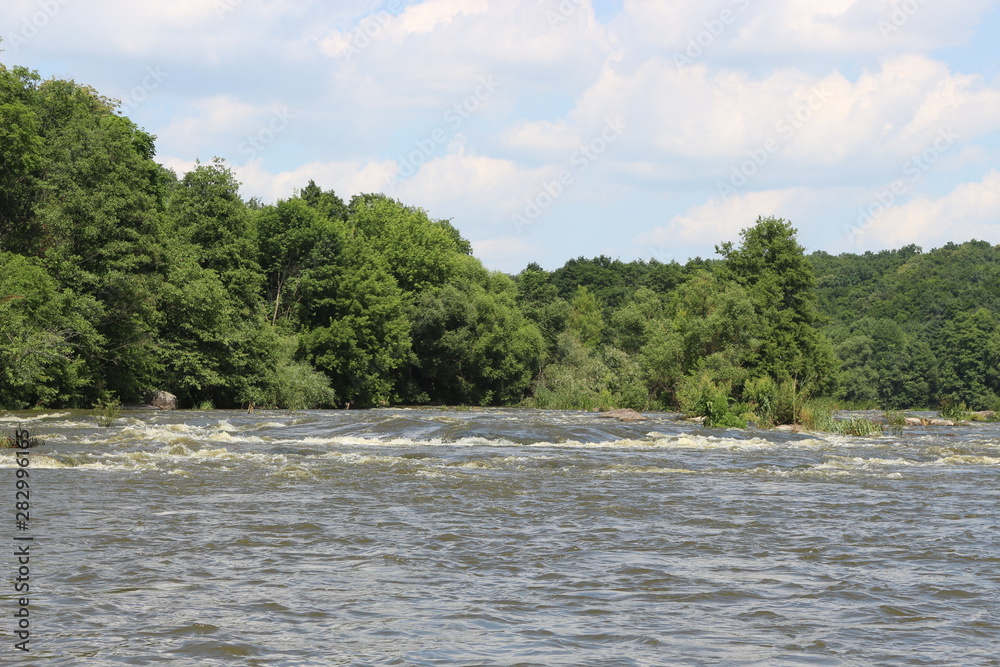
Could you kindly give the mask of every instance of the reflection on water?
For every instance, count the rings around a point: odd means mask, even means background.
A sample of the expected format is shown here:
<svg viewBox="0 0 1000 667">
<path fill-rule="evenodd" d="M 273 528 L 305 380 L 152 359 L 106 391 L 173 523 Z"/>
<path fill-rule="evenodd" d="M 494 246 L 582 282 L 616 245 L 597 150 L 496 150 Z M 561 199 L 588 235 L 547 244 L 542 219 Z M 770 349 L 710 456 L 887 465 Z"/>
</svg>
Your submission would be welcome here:
<svg viewBox="0 0 1000 667">
<path fill-rule="evenodd" d="M 869 438 L 701 428 L 660 414 L 645 422 L 619 423 L 585 413 L 513 410 L 392 410 L 246 414 L 225 411 L 131 412 L 110 429 L 99 428 L 88 412 L 0 413 L 0 429 L 28 428 L 47 443 L 32 453 L 32 526 L 38 536 L 31 658 L 0 648 L 0 656 L 26 664 L 379 665 L 927 664 L 989 664 L 1000 653 L 997 482 L 1000 465 L 1000 425 L 910 428 L 901 435 Z M 0 593 L 0 605 L 14 605 L 10 584 Z M 11 452 L 2 452 L 0 467 L 15 466 Z"/>
</svg>

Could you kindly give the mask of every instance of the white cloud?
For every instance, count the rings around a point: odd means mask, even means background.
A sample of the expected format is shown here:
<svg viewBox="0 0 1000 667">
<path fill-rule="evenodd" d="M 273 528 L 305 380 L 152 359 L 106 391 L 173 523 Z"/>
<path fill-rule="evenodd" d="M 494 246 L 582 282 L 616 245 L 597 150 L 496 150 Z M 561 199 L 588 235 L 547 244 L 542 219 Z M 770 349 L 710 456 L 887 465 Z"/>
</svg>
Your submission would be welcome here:
<svg viewBox="0 0 1000 667">
<path fill-rule="evenodd" d="M 986 12 L 996 5 L 995 0 L 970 0 L 959 3 L 939 3 L 922 0 L 899 2 L 892 0 L 733 0 L 726 2 L 662 2 L 658 0 L 625 0 L 622 13 L 615 24 L 633 46 L 662 53 L 690 55 L 709 61 L 724 61 L 735 56 L 753 59 L 778 55 L 792 56 L 800 60 L 830 57 L 925 51 L 962 44 Z"/>
<path fill-rule="evenodd" d="M 424 2 L 409 6 L 399 18 L 399 30 L 405 34 L 410 33 L 429 33 L 441 24 L 448 24 L 460 15 L 470 16 L 486 13 L 489 7 L 488 0 L 428 0 Z"/>
<path fill-rule="evenodd" d="M 1000 172 L 992 170 L 979 182 L 960 184 L 947 194 L 937 200 L 927 196 L 919 196 L 900 205 L 891 205 L 887 208 L 875 209 L 876 215 L 859 220 L 862 224 L 853 232 L 845 236 L 851 251 L 899 247 L 912 243 L 923 245 L 939 245 L 949 241 L 964 241 L 974 238 L 1000 244 Z"/>
<path fill-rule="evenodd" d="M 803 209 L 809 193 L 804 189 L 794 189 L 749 193 L 724 199 L 714 198 L 703 204 L 691 208 L 683 214 L 676 215 L 665 225 L 640 234 L 635 241 L 638 246 L 651 248 L 669 248 L 678 244 L 682 245 L 715 243 L 736 238 L 740 230 L 753 225 L 759 216 L 773 216 L 794 220 Z"/>
<path fill-rule="evenodd" d="M 281 199 L 287 199 L 313 179 L 323 190 L 333 189 L 346 202 L 355 194 L 385 191 L 384 185 L 391 177 L 394 167 L 390 161 L 373 161 L 311 162 L 292 170 L 272 174 L 264 166 L 263 159 L 259 158 L 234 168 L 234 173 L 241 182 L 243 195 L 260 197 L 264 202 L 272 202 Z"/>
<path fill-rule="evenodd" d="M 999 0 L 899 3 L 888 0 L 677 0 L 623 0 L 597 18 L 590 0 L 357 0 L 191 0 L 124 4 L 119 0 L 68 0 L 32 41 L 15 52 L 6 40 L 4 61 L 40 68 L 43 75 L 71 76 L 114 97 L 139 87 L 149 66 L 169 73 L 135 110 L 169 165 L 181 171 L 217 154 L 235 161 L 246 192 L 268 201 L 288 196 L 311 178 L 347 198 L 358 191 L 386 190 L 397 171 L 407 175 L 389 193 L 438 217 L 452 217 L 469 238 L 498 239 L 512 234 L 511 219 L 559 173 L 573 153 L 599 133 L 609 117 L 624 118 L 628 128 L 601 159 L 582 173 L 525 235 L 539 241 L 539 252 L 555 258 L 571 238 L 574 253 L 603 252 L 609 220 L 625 244 L 641 236 L 645 245 L 686 243 L 710 247 L 766 214 L 790 217 L 815 239 L 838 238 L 877 189 L 901 177 L 913 158 L 931 149 L 942 130 L 959 136 L 885 216 L 897 236 L 873 228 L 866 237 L 881 244 L 932 233 L 919 207 L 970 221 L 973 201 L 988 201 L 990 177 L 970 186 L 976 197 L 953 184 L 977 180 L 996 163 L 996 138 L 1000 132 L 1000 84 L 982 58 L 998 22 L 987 13 Z M 240 153 L 242 142 L 262 129 L 282 106 L 295 113 L 295 121 L 263 151 Z M 0 8 L 5 38 L 38 9 L 40 0 L 8 0 Z M 749 164 L 752 174 L 723 201 L 716 188 Z M 693 42 L 700 50 L 685 67 L 673 59 Z M 898 30 L 880 31 L 879 20 L 899 22 Z M 901 18 L 892 14 L 901 6 L 920 7 Z M 468 102 L 473 110 L 449 116 Z M 483 78 L 497 82 L 484 94 Z M 500 243 L 481 247 L 500 254 Z"/>
<path fill-rule="evenodd" d="M 965 141 L 1000 130 L 1000 91 L 986 84 L 982 77 L 951 72 L 945 64 L 922 56 L 908 55 L 887 59 L 876 71 L 863 71 L 853 82 L 837 71 L 817 76 L 794 68 L 779 69 L 762 78 L 731 70 L 715 71 L 703 65 L 679 68 L 664 58 L 654 56 L 630 72 L 606 67 L 564 121 L 540 121 L 517 128 L 507 141 L 525 143 L 551 129 L 554 144 L 565 142 L 587 124 L 623 109 L 631 128 L 624 140 L 630 159 L 664 164 L 680 160 L 688 162 L 703 179 L 717 177 L 770 143 L 767 172 L 795 182 L 806 175 L 830 185 L 856 178 L 859 169 L 874 177 L 889 177 L 902 161 L 927 147 L 941 129 L 953 128 Z"/>
<path fill-rule="evenodd" d="M 215 155 L 235 156 L 241 133 L 245 135 L 251 128 L 255 129 L 266 121 L 270 111 L 258 105 L 248 103 L 234 96 L 224 95 L 195 100 L 183 111 L 175 116 L 170 124 L 156 132 L 159 141 L 168 145 L 172 154 L 182 154 L 208 160 Z M 202 154 L 206 147 L 215 152 L 210 155 Z"/>
<path fill-rule="evenodd" d="M 490 239 L 475 240 L 471 242 L 475 256 L 480 258 L 486 265 L 503 271 L 512 272 L 519 271 L 542 254 L 541 249 L 538 245 L 517 237 L 504 236 Z"/>
</svg>

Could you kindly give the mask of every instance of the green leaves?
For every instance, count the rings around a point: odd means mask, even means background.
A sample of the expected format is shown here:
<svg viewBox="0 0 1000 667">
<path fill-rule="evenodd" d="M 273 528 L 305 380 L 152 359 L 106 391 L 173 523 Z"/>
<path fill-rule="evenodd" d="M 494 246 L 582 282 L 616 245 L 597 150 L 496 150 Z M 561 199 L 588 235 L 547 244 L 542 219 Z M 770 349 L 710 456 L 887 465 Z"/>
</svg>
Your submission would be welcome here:
<svg viewBox="0 0 1000 667">
<path fill-rule="evenodd" d="M 478 279 L 453 283 L 436 290 L 423 292 L 415 300 L 411 308 L 413 347 L 416 358 L 409 374 L 415 389 L 427 397 L 458 404 L 487 405 L 515 403 L 523 398 L 539 367 L 544 345 L 541 333 L 516 307 L 514 283 L 508 276 L 476 271 Z"/>
<path fill-rule="evenodd" d="M 102 343 L 101 338 L 87 320 L 99 312 L 99 306 L 90 299 L 58 288 L 54 279 L 35 262 L 13 254 L 0 252 L 0 405 L 16 408 L 38 405 L 83 404 L 87 386 L 94 381 L 83 360 L 84 355 Z"/>
</svg>

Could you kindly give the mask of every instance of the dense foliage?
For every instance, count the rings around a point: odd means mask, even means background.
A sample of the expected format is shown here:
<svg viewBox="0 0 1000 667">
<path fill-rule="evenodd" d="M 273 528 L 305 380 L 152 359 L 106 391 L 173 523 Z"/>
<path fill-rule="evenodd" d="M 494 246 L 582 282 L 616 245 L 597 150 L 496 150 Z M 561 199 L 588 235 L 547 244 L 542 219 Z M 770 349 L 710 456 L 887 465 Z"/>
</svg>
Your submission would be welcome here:
<svg viewBox="0 0 1000 667">
<path fill-rule="evenodd" d="M 532 263 L 514 277 L 485 269 L 453 225 L 381 194 L 358 194 L 348 202 L 311 181 L 287 199 L 267 205 L 242 199 L 235 177 L 222 160 L 200 165 L 180 177 L 155 162 L 155 139 L 119 113 L 117 103 L 71 81 L 42 80 L 30 70 L 0 66 L 0 407 L 90 406 L 110 400 L 136 404 L 155 388 L 170 391 L 186 406 L 372 406 L 393 403 L 435 403 L 578 408 L 680 409 L 720 425 L 800 420 L 804 398 L 826 396 L 891 408 L 958 403 L 984 408 L 1000 404 L 1000 249 L 975 241 L 926 253 L 915 247 L 864 255 L 806 255 L 788 221 L 766 217 L 716 249 L 720 257 L 686 264 L 577 258 L 551 273 Z"/>
</svg>

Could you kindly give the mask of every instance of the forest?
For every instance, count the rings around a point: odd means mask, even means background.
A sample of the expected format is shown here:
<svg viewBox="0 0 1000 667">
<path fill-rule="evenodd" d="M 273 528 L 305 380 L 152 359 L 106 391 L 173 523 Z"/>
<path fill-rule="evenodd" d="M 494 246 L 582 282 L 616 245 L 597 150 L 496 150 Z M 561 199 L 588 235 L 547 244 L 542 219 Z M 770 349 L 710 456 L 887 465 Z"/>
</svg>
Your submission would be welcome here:
<svg viewBox="0 0 1000 667">
<path fill-rule="evenodd" d="M 963 403 L 972 409 L 1000 409 L 1000 248 L 975 240 L 927 251 L 915 246 L 864 254 L 805 253 L 790 222 L 772 217 L 749 221 L 738 242 L 720 241 L 716 258 L 671 263 L 580 257 L 551 272 L 531 263 L 516 276 L 486 269 L 451 222 L 378 193 L 356 194 L 347 201 L 311 181 L 275 204 L 243 199 L 233 172 L 218 158 L 180 176 L 155 162 L 155 138 L 121 114 L 119 103 L 71 80 L 42 80 L 33 70 L 0 65 L 0 408 L 89 407 L 110 402 L 141 403 L 152 389 L 175 393 L 181 407 L 352 407 L 433 404 L 581 409 L 679 410 L 723 426 L 799 421 L 810 400 L 886 409 L 935 407 Z"/>
</svg>

